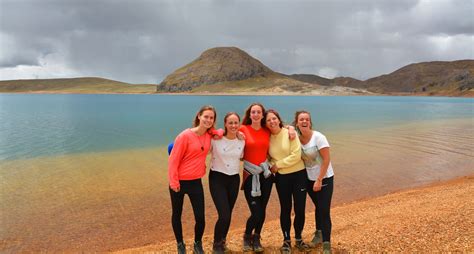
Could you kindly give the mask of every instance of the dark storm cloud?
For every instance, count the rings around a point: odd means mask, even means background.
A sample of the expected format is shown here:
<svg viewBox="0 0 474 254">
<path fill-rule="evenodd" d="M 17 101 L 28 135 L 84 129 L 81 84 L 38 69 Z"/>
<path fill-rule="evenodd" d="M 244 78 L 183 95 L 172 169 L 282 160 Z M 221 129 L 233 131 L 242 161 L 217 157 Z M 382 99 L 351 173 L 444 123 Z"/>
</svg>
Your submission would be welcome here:
<svg viewBox="0 0 474 254">
<path fill-rule="evenodd" d="M 474 40 L 473 26 L 474 0 L 400 1 L 353 1 L 349 0 L 297 1 L 197 1 L 183 0 L 179 1 L 123 0 L 81 1 L 77 0 L 53 1 L 26 0 L 12 1 L 0 0 L 0 79 L 32 76 L 97 76 L 135 83 L 157 83 L 174 70 L 190 62 L 206 49 L 218 46 L 236 46 L 246 51 L 274 70 L 284 73 L 305 73 L 332 76 L 349 76 L 364 79 L 390 72 L 412 62 L 474 58 L 473 46 Z"/>
</svg>

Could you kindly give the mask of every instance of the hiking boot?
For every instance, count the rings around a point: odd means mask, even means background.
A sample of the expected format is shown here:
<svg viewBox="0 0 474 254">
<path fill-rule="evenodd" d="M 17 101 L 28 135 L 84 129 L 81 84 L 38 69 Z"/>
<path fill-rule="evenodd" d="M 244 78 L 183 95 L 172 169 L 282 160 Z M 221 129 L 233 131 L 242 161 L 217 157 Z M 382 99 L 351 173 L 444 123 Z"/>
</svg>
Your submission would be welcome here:
<svg viewBox="0 0 474 254">
<path fill-rule="evenodd" d="M 223 241 L 219 241 L 221 242 L 214 242 L 213 245 L 212 253 L 215 254 L 224 254 L 225 252 L 224 244 Z"/>
<path fill-rule="evenodd" d="M 243 250 L 244 252 L 253 251 L 253 247 L 252 236 L 249 234 L 244 234 L 243 239 Z"/>
<path fill-rule="evenodd" d="M 323 254 L 329 254 L 333 253 L 331 251 L 331 246 L 330 242 L 326 241 L 322 243 L 323 247 Z"/>
<path fill-rule="evenodd" d="M 254 234 L 252 238 L 253 242 L 253 248 L 254 252 L 263 252 L 264 250 L 264 249 L 260 242 L 260 238 L 261 238 L 259 234 Z"/>
<path fill-rule="evenodd" d="M 177 253 L 180 254 L 186 254 L 186 247 L 184 243 L 185 242 L 179 242 L 177 245 Z"/>
<path fill-rule="evenodd" d="M 195 241 L 194 244 L 193 252 L 196 254 L 204 254 L 204 251 L 202 246 L 202 242 L 200 241 Z"/>
<path fill-rule="evenodd" d="M 312 247 L 316 247 L 318 244 L 322 243 L 322 232 L 321 230 L 317 230 L 316 232 L 315 230 L 314 236 L 310 243 L 307 244 Z"/>
<path fill-rule="evenodd" d="M 296 247 L 297 247 L 299 251 L 303 252 L 308 251 L 311 247 L 307 244 L 301 239 L 296 239 L 295 246 Z"/>
<path fill-rule="evenodd" d="M 283 254 L 290 254 L 292 253 L 291 248 L 291 241 L 289 240 L 285 240 L 283 243 L 282 247 L 280 248 L 280 252 Z"/>
</svg>

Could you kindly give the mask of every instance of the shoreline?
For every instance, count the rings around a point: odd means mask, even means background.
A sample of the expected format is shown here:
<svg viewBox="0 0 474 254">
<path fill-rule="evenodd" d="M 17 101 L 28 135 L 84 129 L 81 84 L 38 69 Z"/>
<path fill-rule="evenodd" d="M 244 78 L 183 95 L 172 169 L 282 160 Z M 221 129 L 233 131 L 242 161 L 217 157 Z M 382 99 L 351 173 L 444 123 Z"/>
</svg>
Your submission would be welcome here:
<svg viewBox="0 0 474 254">
<path fill-rule="evenodd" d="M 135 92 L 137 93 L 129 92 L 76 92 L 54 91 L 32 91 L 30 92 L 0 92 L 0 94 L 59 94 L 66 95 L 64 94 L 77 95 L 146 95 L 159 95 L 182 96 L 322 96 L 326 97 L 337 96 L 367 96 L 374 97 L 378 96 L 385 97 L 383 96 L 394 97 L 426 97 L 459 98 L 474 98 L 474 93 L 464 96 L 457 96 L 437 94 L 415 94 L 395 93 L 391 94 L 371 93 L 363 93 L 359 94 L 351 93 L 343 93 L 339 94 L 329 93 L 310 93 L 302 94 L 304 93 L 284 92 L 234 92 L 236 93 L 228 92 L 220 92 L 216 93 L 198 92 L 194 93 L 190 92 L 177 93 L 165 92 Z"/>
<path fill-rule="evenodd" d="M 474 174 L 445 181 L 437 182 L 400 191 L 396 191 L 382 196 L 367 198 L 334 206 L 331 213 L 333 222 L 332 239 L 332 248 L 334 253 L 357 252 L 406 252 L 424 252 L 429 251 L 452 252 L 469 252 L 474 250 L 474 202 L 471 197 L 474 190 Z M 278 252 L 281 244 L 282 238 L 278 220 L 272 220 L 265 223 L 262 235 L 262 245 L 266 247 L 266 251 Z M 169 242 L 151 244 L 146 246 L 120 250 L 113 253 L 130 253 L 157 252 L 172 253 L 176 251 L 176 244 L 174 240 Z M 235 253 L 241 253 L 243 228 L 231 229 L 228 236 L 228 247 Z M 306 221 L 303 236 L 304 241 L 310 241 L 314 230 L 314 212 L 306 212 Z M 205 251 L 212 251 L 212 234 L 204 234 L 203 241 Z M 192 249 L 192 232 L 185 232 L 188 251 Z M 320 245 L 316 249 L 312 249 L 310 253 L 318 253 L 322 250 Z"/>
</svg>

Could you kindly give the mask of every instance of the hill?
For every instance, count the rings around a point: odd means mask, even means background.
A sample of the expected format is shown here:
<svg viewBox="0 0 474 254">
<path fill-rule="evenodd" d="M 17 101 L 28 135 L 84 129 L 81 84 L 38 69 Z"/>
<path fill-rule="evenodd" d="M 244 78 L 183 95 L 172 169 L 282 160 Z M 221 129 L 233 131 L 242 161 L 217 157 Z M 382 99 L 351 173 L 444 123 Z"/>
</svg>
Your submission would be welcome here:
<svg viewBox="0 0 474 254">
<path fill-rule="evenodd" d="M 300 94 L 343 95 L 366 94 L 369 92 L 363 90 L 343 87 L 325 87 L 324 78 L 319 78 L 320 82 L 309 82 L 305 78 L 312 75 L 298 75 L 294 77 L 275 72 L 263 64 L 259 61 L 240 49 L 235 47 L 219 47 L 209 49 L 204 52 L 196 59 L 190 63 L 178 69 L 166 77 L 157 87 L 157 92 L 177 92 L 200 93 L 229 93 L 252 94 L 258 93 L 263 94 Z"/>
<path fill-rule="evenodd" d="M 411 64 L 401 68 L 389 74 L 372 78 L 365 81 L 367 88 L 374 92 L 393 93 L 408 93 L 432 95 L 440 95 L 467 96 L 474 93 L 474 60 L 460 60 L 458 61 L 446 62 L 440 61 Z"/>
<path fill-rule="evenodd" d="M 236 81 L 260 77 L 267 77 L 275 73 L 256 59 L 252 57 L 245 52 L 235 47 L 219 47 L 206 50 L 196 59 L 190 63 L 178 69 L 169 75 L 159 84 L 158 89 L 160 91 L 174 92 L 179 91 L 189 91 L 199 86 L 209 84 L 213 84 L 221 82 Z"/>
<path fill-rule="evenodd" d="M 474 60 L 461 60 L 457 61 L 444 61 L 426 62 L 411 64 L 403 67 L 389 74 L 379 76 L 363 81 L 348 77 L 339 77 L 332 79 L 327 79 L 316 75 L 306 74 L 289 75 L 288 77 L 309 83 L 320 84 L 327 86 L 335 86 L 350 87 L 360 89 L 366 89 L 372 92 L 377 93 L 397 95 L 430 95 L 453 96 L 474 96 Z"/>
<path fill-rule="evenodd" d="M 12 80 L 0 81 L 0 92 L 9 93 L 14 93 L 18 92 L 23 93 L 153 93 L 156 87 L 155 85 L 135 85 L 117 81 L 107 79 L 92 77 L 86 77 L 82 78 L 49 79 Z"/>
<path fill-rule="evenodd" d="M 293 79 L 308 83 L 318 84 L 323 86 L 327 86 L 331 85 L 332 81 L 333 80 L 329 79 L 315 75 L 309 74 L 291 74 L 293 75 L 288 75 L 288 77 Z"/>
</svg>

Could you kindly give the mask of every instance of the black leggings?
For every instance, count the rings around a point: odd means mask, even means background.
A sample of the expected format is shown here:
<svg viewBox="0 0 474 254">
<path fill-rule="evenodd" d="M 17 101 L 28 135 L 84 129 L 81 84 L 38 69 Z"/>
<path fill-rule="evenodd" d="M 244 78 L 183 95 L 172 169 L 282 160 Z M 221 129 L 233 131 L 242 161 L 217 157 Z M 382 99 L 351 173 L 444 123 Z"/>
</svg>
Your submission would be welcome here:
<svg viewBox="0 0 474 254">
<path fill-rule="evenodd" d="M 205 224 L 205 217 L 204 194 L 201 179 L 194 180 L 180 180 L 180 192 L 175 192 L 169 187 L 172 209 L 172 225 L 176 240 L 179 243 L 183 241 L 182 225 L 181 218 L 183 207 L 184 198 L 185 194 L 188 194 L 193 209 L 195 220 L 195 241 L 201 241 L 204 232 Z"/>
<path fill-rule="evenodd" d="M 245 234 L 249 235 L 252 234 L 252 230 L 256 234 L 260 234 L 265 220 L 266 213 L 266 209 L 270 196 L 273 184 L 274 178 L 272 174 L 269 178 L 264 179 L 263 172 L 259 176 L 261 187 L 261 196 L 255 197 L 251 197 L 252 183 L 252 175 L 247 177 L 244 183 L 244 191 L 246 200 L 250 210 L 251 214 L 247 221 L 246 225 Z"/>
<path fill-rule="evenodd" d="M 324 178 L 322 182 L 322 187 L 320 191 L 314 193 L 313 189 L 314 181 L 308 180 L 308 194 L 312 200 L 316 207 L 315 212 L 316 229 L 322 231 L 323 241 L 330 241 L 331 231 L 332 225 L 330 215 L 330 211 L 331 201 L 333 192 L 333 188 L 334 176 L 328 178 Z"/>
<path fill-rule="evenodd" d="M 294 221 L 295 239 L 302 239 L 302 233 L 305 221 L 306 188 L 307 184 L 307 174 L 305 169 L 293 173 L 285 174 L 276 173 L 276 186 L 280 202 L 281 211 L 280 214 L 280 223 L 283 235 L 285 240 L 290 240 L 291 218 L 292 203 L 293 203 L 295 216 Z"/>
<path fill-rule="evenodd" d="M 231 220 L 232 211 L 234 206 L 237 199 L 239 188 L 240 182 L 240 178 L 239 174 L 233 175 L 229 175 L 211 170 L 209 174 L 209 184 L 210 192 L 218 213 L 218 219 L 216 222 L 214 232 L 214 242 L 216 243 L 226 239 L 227 234 L 230 226 Z"/>
</svg>

